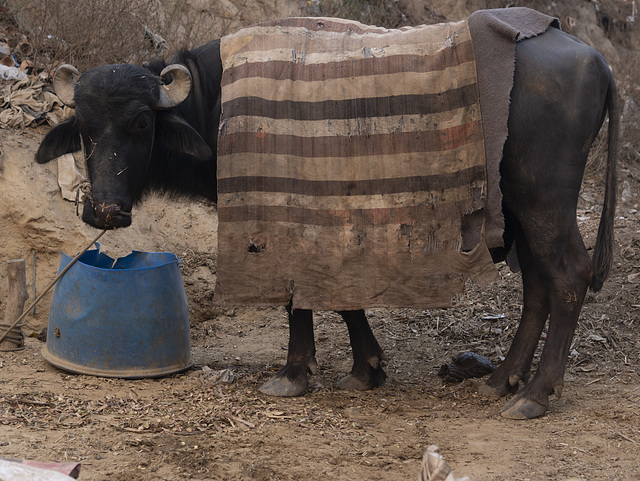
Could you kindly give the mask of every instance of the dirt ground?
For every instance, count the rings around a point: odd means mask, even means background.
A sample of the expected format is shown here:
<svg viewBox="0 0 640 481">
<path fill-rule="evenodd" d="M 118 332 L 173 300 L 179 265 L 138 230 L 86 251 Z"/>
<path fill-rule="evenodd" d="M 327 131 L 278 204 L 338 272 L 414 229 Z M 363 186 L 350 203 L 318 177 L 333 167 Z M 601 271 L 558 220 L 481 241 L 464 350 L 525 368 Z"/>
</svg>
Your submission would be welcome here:
<svg viewBox="0 0 640 481">
<path fill-rule="evenodd" d="M 0 451 L 3 457 L 81 462 L 83 481 L 165 479 L 247 480 L 352 479 L 415 480 L 425 447 L 435 443 L 457 474 L 479 481 L 540 479 L 635 480 L 640 472 L 640 337 L 638 333 L 638 299 L 639 237 L 635 208 L 634 213 L 617 219 L 616 269 L 601 293 L 588 297 L 570 356 L 563 398 L 553 400 L 550 411 L 539 419 L 517 422 L 499 416 L 504 400 L 487 400 L 477 394 L 473 382 L 445 385 L 436 374 L 439 367 L 461 351 L 473 350 L 498 362 L 507 349 L 520 312 L 519 276 L 501 266 L 501 281 L 484 293 L 471 288 L 465 308 L 425 311 L 369 310 L 372 327 L 390 360 L 386 368 L 390 378 L 382 388 L 365 392 L 345 392 L 335 388 L 337 380 L 351 368 L 346 329 L 336 314 L 321 312 L 314 316 L 320 372 L 311 378 L 311 391 L 302 398 L 271 398 L 256 390 L 285 361 L 287 332 L 284 309 L 238 309 L 218 311 L 199 305 L 192 317 L 192 351 L 194 367 L 186 372 L 161 379 L 123 380 L 68 374 L 48 365 L 40 355 L 44 343 L 29 337 L 25 351 L 0 354 Z M 189 300 L 205 300 L 209 294 L 197 274 L 208 258 L 185 257 L 184 272 Z M 213 381 L 202 367 L 232 371 L 234 382 Z M 597 217 L 591 212 L 583 212 L 582 228 L 592 239 Z"/>
<path fill-rule="evenodd" d="M 100 241 L 108 255 L 121 256 L 133 250 L 168 250 L 183 258 L 181 267 L 190 306 L 193 367 L 183 373 L 157 379 L 123 380 L 70 374 L 50 366 L 40 355 L 44 345 L 35 337 L 46 324 L 50 294 L 25 321 L 26 349 L 0 354 L 0 457 L 49 461 L 76 461 L 82 464 L 80 479 L 85 481 L 182 480 L 416 480 L 425 448 L 434 443 L 458 476 L 469 476 L 472 481 L 561 480 L 640 480 L 640 222 L 640 170 L 632 153 L 640 150 L 631 134 L 639 123 L 627 123 L 619 174 L 620 200 L 616 218 L 614 269 L 601 292 L 588 294 L 570 353 L 562 398 L 551 400 L 551 409 L 541 418 L 527 421 L 506 420 L 499 415 L 506 399 L 490 400 L 478 395 L 474 381 L 446 385 L 437 375 L 438 369 L 462 351 L 473 351 L 499 363 L 507 351 L 518 324 L 521 307 L 520 275 L 500 264 L 501 280 L 483 292 L 470 284 L 463 307 L 430 311 L 378 309 L 367 311 L 374 332 L 389 358 L 385 386 L 366 392 L 342 391 L 335 384 L 352 366 L 346 327 L 331 311 L 314 313 L 319 372 L 310 378 L 310 391 L 301 398 L 274 398 L 261 394 L 257 388 L 285 363 L 288 334 L 285 309 L 224 309 L 211 306 L 215 277 L 217 219 L 214 206 L 206 202 L 189 202 L 152 195 L 136 213 L 133 227 L 106 234 Z M 38 293 L 55 277 L 60 249 L 73 256 L 96 234 L 75 216 L 74 205 L 59 198 L 55 165 L 34 166 L 32 158 L 46 128 L 10 131 L 1 130 L 0 192 L 2 209 L 0 260 L 26 258 L 29 284 L 33 274 L 33 253 L 36 257 Z M 602 196 L 601 173 L 595 165 L 586 177 L 578 211 L 579 224 L 589 249 L 594 243 Z M 0 268 L 0 316 L 4 310 L 6 293 L 4 268 Z M 215 374 L 226 374 L 231 383 L 216 379 Z M 636 85 L 624 87 L 629 100 Z"/>
</svg>

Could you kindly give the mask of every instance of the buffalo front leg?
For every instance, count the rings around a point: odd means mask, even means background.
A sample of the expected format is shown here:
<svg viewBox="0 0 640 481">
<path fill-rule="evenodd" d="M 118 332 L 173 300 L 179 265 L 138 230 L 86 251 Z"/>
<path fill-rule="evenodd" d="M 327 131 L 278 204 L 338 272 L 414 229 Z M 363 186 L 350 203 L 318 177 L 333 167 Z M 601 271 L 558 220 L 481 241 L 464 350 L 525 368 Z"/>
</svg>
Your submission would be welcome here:
<svg viewBox="0 0 640 481">
<path fill-rule="evenodd" d="M 304 393 L 308 386 L 307 373 L 314 374 L 317 370 L 317 364 L 315 356 L 315 343 L 313 329 L 312 310 L 293 310 L 289 305 L 287 309 L 289 317 L 289 340 L 287 362 L 285 366 L 259 389 L 263 393 L 276 396 L 287 397 L 298 396 Z"/>
<path fill-rule="evenodd" d="M 348 328 L 354 361 L 351 372 L 337 383 L 340 388 L 347 389 L 367 390 L 381 385 L 385 381 L 387 376 L 382 367 L 382 361 L 386 359 L 382 350 L 373 333 L 363 310 L 354 311 L 339 311 Z"/>
</svg>

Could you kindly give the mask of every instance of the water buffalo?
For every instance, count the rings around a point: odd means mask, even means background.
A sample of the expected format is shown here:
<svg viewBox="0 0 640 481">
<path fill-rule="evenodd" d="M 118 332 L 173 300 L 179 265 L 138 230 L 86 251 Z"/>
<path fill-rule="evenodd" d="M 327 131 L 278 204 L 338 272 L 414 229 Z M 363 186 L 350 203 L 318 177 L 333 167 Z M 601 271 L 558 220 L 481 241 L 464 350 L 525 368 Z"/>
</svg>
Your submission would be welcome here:
<svg viewBox="0 0 640 481">
<path fill-rule="evenodd" d="M 503 396 L 516 391 L 521 381 L 527 384 L 504 406 L 503 415 L 513 418 L 534 418 L 546 411 L 551 393 L 561 394 L 568 351 L 587 289 L 600 290 L 611 266 L 616 188 L 616 146 L 619 122 L 616 86 L 606 61 L 594 49 L 553 27 L 543 34 L 516 44 L 516 68 L 511 98 L 507 137 L 500 168 L 505 222 L 504 247 L 491 252 L 497 263 L 515 246 L 524 286 L 524 304 L 521 323 L 507 357 L 482 387 L 486 394 Z M 45 137 L 36 155 L 37 163 L 45 163 L 65 153 L 84 149 L 93 193 L 84 203 L 83 220 L 98 228 L 121 228 L 131 224 L 133 208 L 145 191 L 155 188 L 216 199 L 216 154 L 222 71 L 219 40 L 193 50 L 180 52 L 169 65 L 160 59 L 142 67 L 131 65 L 107 65 L 79 74 L 73 67 L 61 66 L 54 79 L 56 91 L 65 103 L 76 108 L 75 115 L 51 130 Z M 576 205 L 589 150 L 608 113 L 609 117 L 609 149 L 604 204 L 593 259 L 589 257 L 576 223 Z M 290 335 L 287 365 L 261 389 L 275 395 L 298 395 L 306 389 L 308 371 L 315 371 L 315 350 L 311 311 L 289 309 Z M 353 349 L 354 364 L 350 375 L 340 382 L 346 388 L 369 388 L 381 384 L 386 376 L 381 366 L 383 352 L 372 333 L 363 311 L 341 312 L 347 324 Z M 549 323 L 548 335 L 535 377 L 529 380 L 534 353 L 547 319 Z"/>
</svg>

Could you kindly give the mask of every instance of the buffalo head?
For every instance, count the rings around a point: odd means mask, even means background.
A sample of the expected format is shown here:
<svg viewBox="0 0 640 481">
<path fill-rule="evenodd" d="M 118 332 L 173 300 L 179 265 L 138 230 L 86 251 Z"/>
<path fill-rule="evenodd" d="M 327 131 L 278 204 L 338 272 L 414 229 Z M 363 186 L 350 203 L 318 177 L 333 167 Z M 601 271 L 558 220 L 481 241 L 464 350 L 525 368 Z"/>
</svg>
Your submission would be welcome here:
<svg viewBox="0 0 640 481">
<path fill-rule="evenodd" d="M 36 162 L 44 163 L 69 152 L 84 150 L 87 172 L 91 186 L 91 193 L 85 201 L 82 218 L 86 222 L 98 228 L 108 229 L 130 226 L 132 207 L 141 197 L 145 189 L 150 186 L 149 174 L 153 158 L 159 153 L 172 150 L 199 158 L 209 158 L 212 154 L 210 148 L 193 128 L 174 112 L 175 108 L 185 101 L 190 94 L 192 78 L 190 72 L 184 65 L 176 64 L 167 66 L 158 75 L 143 67 L 127 64 L 99 66 L 80 75 L 74 67 L 67 65 L 60 66 L 54 77 L 54 89 L 65 105 L 75 108 L 75 115 L 53 128 L 45 137 L 36 154 Z"/>
</svg>

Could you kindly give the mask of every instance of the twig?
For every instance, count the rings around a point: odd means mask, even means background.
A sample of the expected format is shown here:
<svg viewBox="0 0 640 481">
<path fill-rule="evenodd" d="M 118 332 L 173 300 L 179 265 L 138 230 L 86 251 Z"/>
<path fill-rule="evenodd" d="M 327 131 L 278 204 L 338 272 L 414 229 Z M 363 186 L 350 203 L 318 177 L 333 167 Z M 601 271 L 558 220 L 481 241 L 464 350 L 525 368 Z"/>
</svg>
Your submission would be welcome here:
<svg viewBox="0 0 640 481">
<path fill-rule="evenodd" d="M 617 435 L 625 440 L 626 440 L 635 444 L 637 443 L 636 441 L 620 433 L 616 433 Z"/>
<path fill-rule="evenodd" d="M 163 428 L 162 429 L 163 431 L 174 435 L 183 436 L 190 436 L 206 434 L 206 432 L 204 431 L 194 431 L 190 432 L 186 431 L 174 431 L 169 429 Z"/>
<path fill-rule="evenodd" d="M 29 404 L 39 406 L 52 406 L 53 404 L 49 402 L 43 401 L 30 400 L 25 398 L 18 398 L 16 399 L 10 399 L 7 401 L 14 402 L 20 404 Z"/>
<path fill-rule="evenodd" d="M 241 423 L 251 428 L 255 428 L 255 424 L 240 418 L 236 416 L 230 415 L 229 416 L 229 417 L 240 423 Z"/>
</svg>

